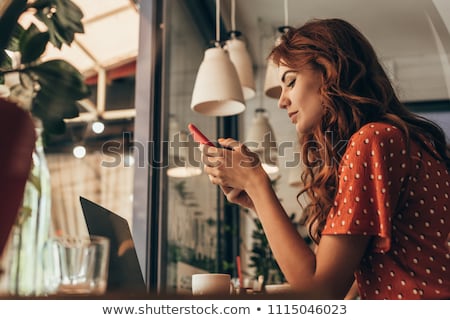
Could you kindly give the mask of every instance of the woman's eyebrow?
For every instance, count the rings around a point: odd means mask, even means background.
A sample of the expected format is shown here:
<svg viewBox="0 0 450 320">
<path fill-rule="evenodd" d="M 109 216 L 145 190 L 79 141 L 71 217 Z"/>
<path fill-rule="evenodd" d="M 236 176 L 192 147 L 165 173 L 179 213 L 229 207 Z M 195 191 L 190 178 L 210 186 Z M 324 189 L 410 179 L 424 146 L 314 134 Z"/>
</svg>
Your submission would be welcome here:
<svg viewBox="0 0 450 320">
<path fill-rule="evenodd" d="M 281 82 L 284 83 L 287 75 L 290 73 L 296 73 L 296 71 L 294 70 L 288 70 L 284 72 L 281 78 Z"/>
</svg>

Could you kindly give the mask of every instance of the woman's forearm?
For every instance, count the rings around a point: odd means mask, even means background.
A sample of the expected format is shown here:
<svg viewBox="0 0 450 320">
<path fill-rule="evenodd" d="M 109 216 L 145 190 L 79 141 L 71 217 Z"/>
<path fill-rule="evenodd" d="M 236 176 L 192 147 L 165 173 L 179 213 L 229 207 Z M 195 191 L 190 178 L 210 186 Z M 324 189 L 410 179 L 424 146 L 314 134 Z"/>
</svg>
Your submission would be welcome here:
<svg viewBox="0 0 450 320">
<path fill-rule="evenodd" d="M 269 181 L 263 181 L 263 179 L 255 177 L 254 181 L 250 183 L 246 191 L 254 203 L 255 210 L 262 224 L 272 250 L 277 261 L 286 278 L 293 288 L 300 291 L 309 291 L 313 286 L 313 278 L 315 271 L 316 264 L 315 255 L 303 239 L 294 226 L 283 208 Z"/>
</svg>

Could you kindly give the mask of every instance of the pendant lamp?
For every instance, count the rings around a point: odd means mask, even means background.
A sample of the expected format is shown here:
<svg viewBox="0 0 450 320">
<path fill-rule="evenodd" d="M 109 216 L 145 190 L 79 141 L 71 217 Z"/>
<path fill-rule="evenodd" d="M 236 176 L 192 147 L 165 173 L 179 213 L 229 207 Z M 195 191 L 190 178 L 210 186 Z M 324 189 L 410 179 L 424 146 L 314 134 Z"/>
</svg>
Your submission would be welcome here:
<svg viewBox="0 0 450 320">
<path fill-rule="evenodd" d="M 268 62 L 266 71 L 264 87 L 264 92 L 266 96 L 272 98 L 279 99 L 281 92 L 281 81 L 278 74 L 278 68 L 271 59 Z M 275 41 L 275 46 L 277 46 L 280 42 L 281 35 L 285 33 L 288 29 L 288 0 L 284 0 L 284 19 L 285 25 L 278 28 L 278 31 L 280 34 Z"/>
<path fill-rule="evenodd" d="M 231 0 L 231 26 L 232 30 L 230 33 L 230 39 L 226 41 L 225 48 L 228 52 L 231 60 L 235 67 L 237 71 L 245 101 L 255 97 L 256 93 L 252 62 L 245 43 L 243 40 L 239 39 L 241 32 L 236 30 L 235 17 L 235 0 Z"/>
<path fill-rule="evenodd" d="M 266 96 L 272 98 L 277 99 L 280 97 L 281 93 L 281 82 L 279 78 L 278 72 L 278 68 L 272 60 L 268 60 L 266 72 L 265 77 L 264 88 L 264 92 Z"/>
<path fill-rule="evenodd" d="M 228 50 L 230 58 L 234 65 L 237 71 L 245 101 L 255 97 L 256 94 L 255 83 L 253 75 L 253 69 L 250 56 L 246 48 L 246 44 L 241 40 L 237 38 L 233 34 L 232 38 L 226 41 L 226 49 Z"/>
<path fill-rule="evenodd" d="M 216 46 L 205 51 L 204 58 L 199 68 L 196 78 L 193 91 L 191 105 L 192 110 L 201 114 L 211 116 L 229 116 L 241 113 L 245 110 L 245 101 L 238 74 L 235 67 L 232 62 L 228 53 L 220 44 L 220 1 L 216 0 Z"/>
<path fill-rule="evenodd" d="M 272 177 L 279 173 L 278 160 L 278 153 L 276 141 L 274 133 L 269 121 L 266 110 L 263 108 L 257 108 L 249 131 L 247 135 L 246 146 L 253 152 L 257 153 L 261 161 L 263 167 L 267 174 Z"/>
</svg>

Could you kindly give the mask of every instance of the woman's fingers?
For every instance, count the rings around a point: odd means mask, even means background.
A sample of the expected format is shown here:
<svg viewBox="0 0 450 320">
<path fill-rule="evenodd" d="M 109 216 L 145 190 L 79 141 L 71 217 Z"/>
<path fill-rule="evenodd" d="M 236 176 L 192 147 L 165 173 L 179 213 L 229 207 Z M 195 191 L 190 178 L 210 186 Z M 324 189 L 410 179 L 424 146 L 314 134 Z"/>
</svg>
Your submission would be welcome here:
<svg viewBox="0 0 450 320">
<path fill-rule="evenodd" d="M 207 173 L 210 180 L 213 184 L 218 184 L 220 185 L 222 181 L 221 180 L 219 174 L 220 176 L 220 171 L 219 171 L 214 167 L 209 166 L 206 164 L 205 163 L 204 168 L 205 173 Z"/>
<path fill-rule="evenodd" d="M 205 145 L 201 144 L 199 147 L 201 152 L 202 152 L 202 162 L 209 167 L 216 167 L 220 166 L 223 162 L 223 149 Z"/>
<path fill-rule="evenodd" d="M 226 175 L 223 174 L 220 169 L 213 167 L 207 166 L 205 163 L 204 168 L 204 170 L 208 175 L 210 182 L 217 185 L 221 186 L 223 191 L 227 192 L 231 189 L 229 183 L 229 179 L 227 179 Z"/>
<path fill-rule="evenodd" d="M 219 139 L 218 142 L 223 146 L 234 151 L 236 151 L 245 156 L 241 161 L 240 164 L 241 165 L 245 167 L 253 167 L 258 165 L 260 161 L 258 155 L 250 150 L 246 145 L 235 140 L 231 138 L 226 138 L 228 139 Z"/>
<path fill-rule="evenodd" d="M 220 166 L 223 162 L 223 158 L 215 157 L 211 157 L 206 155 L 202 155 L 202 161 L 206 166 L 211 167 L 216 167 Z"/>
<path fill-rule="evenodd" d="M 202 153 L 202 154 L 207 155 L 213 157 L 222 156 L 223 154 L 223 148 L 217 148 L 212 146 L 204 145 L 206 144 L 201 144 L 200 143 L 199 148 Z"/>
<path fill-rule="evenodd" d="M 241 144 L 237 141 L 235 139 L 229 138 L 223 139 L 225 138 L 219 138 L 218 141 L 220 145 L 224 147 L 229 149 L 234 150 L 240 146 Z"/>
<path fill-rule="evenodd" d="M 213 184 L 221 186 L 224 186 L 224 184 L 223 180 L 219 177 L 212 175 L 208 175 L 210 182 Z"/>
<path fill-rule="evenodd" d="M 232 189 L 227 193 L 226 192 L 226 197 L 228 201 L 233 202 L 237 201 L 242 190 L 234 188 L 230 188 Z"/>
<path fill-rule="evenodd" d="M 202 153 L 202 162 L 206 165 L 210 167 L 215 167 L 219 166 L 223 162 L 222 153 L 218 151 L 218 148 L 202 145 L 201 149 Z"/>
<path fill-rule="evenodd" d="M 227 195 L 228 193 L 234 189 L 235 188 L 224 186 L 221 185 L 220 187 L 224 194 Z"/>
</svg>

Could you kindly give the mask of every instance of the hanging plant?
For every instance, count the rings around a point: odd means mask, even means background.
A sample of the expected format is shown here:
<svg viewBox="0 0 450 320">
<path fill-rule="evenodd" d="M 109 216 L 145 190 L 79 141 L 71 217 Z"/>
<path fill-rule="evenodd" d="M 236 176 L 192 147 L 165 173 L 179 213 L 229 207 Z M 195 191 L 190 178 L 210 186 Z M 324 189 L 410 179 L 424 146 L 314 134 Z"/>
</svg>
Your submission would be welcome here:
<svg viewBox="0 0 450 320">
<path fill-rule="evenodd" d="M 89 88 L 84 82 L 83 76 L 73 65 L 63 60 L 42 61 L 41 57 L 50 42 L 59 50 L 63 44 L 70 45 L 73 41 L 76 33 L 84 33 L 81 10 L 70 0 L 39 0 L 35 1 L 17 0 L 3 1 L 0 7 L 0 58 L 0 86 L 3 86 L 3 91 L 10 90 L 6 98 L 14 102 L 21 107 L 30 111 L 33 115 L 41 120 L 46 133 L 58 134 L 65 132 L 65 124 L 64 119 L 77 117 L 79 113 L 77 101 L 86 98 L 91 94 Z M 20 17 L 26 13 L 31 14 L 46 26 L 48 30 L 41 30 L 33 23 L 25 30 L 18 22 Z M 18 75 L 19 82 L 8 83 L 8 76 Z M 16 62 L 12 57 L 20 57 Z"/>
</svg>

